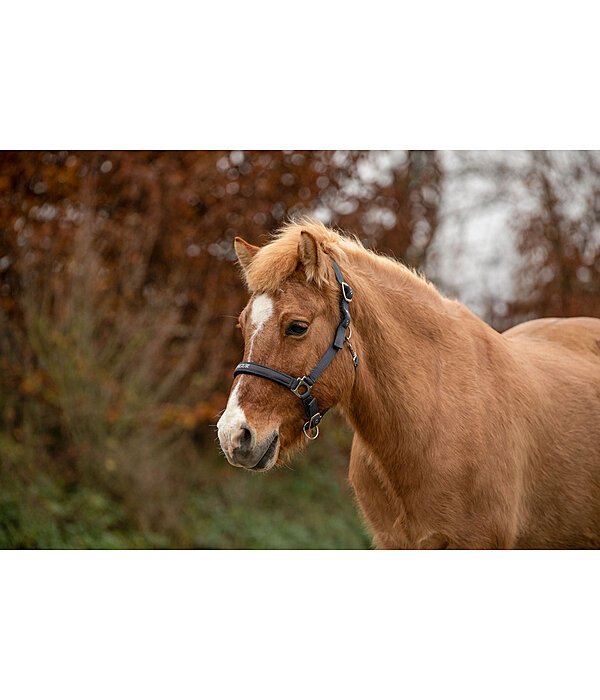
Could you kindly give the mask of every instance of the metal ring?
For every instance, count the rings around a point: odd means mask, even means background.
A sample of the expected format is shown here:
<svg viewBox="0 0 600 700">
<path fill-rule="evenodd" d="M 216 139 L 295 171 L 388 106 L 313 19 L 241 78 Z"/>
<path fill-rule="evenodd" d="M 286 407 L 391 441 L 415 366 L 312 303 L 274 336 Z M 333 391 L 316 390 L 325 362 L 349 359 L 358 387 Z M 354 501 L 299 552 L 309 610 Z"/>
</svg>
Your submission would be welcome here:
<svg viewBox="0 0 600 700">
<path fill-rule="evenodd" d="M 345 340 L 348 341 L 351 339 L 352 335 L 352 329 L 349 325 L 347 329 L 349 332 L 349 333 L 346 337 L 345 335 Z"/>
<path fill-rule="evenodd" d="M 301 399 L 305 396 L 310 394 L 311 385 L 306 381 L 306 377 L 302 377 L 295 388 L 290 390 Z M 299 390 L 301 386 L 305 387 L 306 391 L 300 393 Z"/>
<path fill-rule="evenodd" d="M 318 437 L 319 433 L 319 427 L 317 426 L 313 426 L 315 427 L 311 428 L 317 432 L 312 436 L 308 433 L 307 428 L 308 425 L 309 427 L 309 423 L 308 421 L 304 424 L 303 429 L 304 434 L 309 440 L 314 440 Z"/>
</svg>

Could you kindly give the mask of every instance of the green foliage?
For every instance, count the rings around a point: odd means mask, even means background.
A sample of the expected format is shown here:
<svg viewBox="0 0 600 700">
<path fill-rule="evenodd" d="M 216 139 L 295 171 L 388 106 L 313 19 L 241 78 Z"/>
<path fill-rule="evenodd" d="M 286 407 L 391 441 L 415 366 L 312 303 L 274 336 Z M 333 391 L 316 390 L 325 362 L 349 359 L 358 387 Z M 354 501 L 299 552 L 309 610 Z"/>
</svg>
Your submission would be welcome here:
<svg viewBox="0 0 600 700">
<path fill-rule="evenodd" d="M 26 485 L 13 477 L 8 477 L 5 472 L 0 479 L 0 548 L 47 549 L 96 548 L 109 549 L 161 547 L 170 544 L 162 534 L 141 532 L 129 523 L 121 504 L 104 491 L 79 485 L 68 485 L 37 471 L 32 481 Z"/>
<path fill-rule="evenodd" d="M 189 512 L 193 517 L 189 530 L 194 537 L 193 546 L 213 548 L 243 548 L 362 549 L 370 546 L 370 538 L 359 517 L 350 487 L 344 475 L 333 469 L 326 450 L 330 446 L 325 442 L 319 449 L 313 444 L 305 454 L 295 456 L 292 469 L 280 469 L 277 473 L 251 474 L 237 470 L 216 489 L 208 491 L 196 490 L 190 496 L 188 504 Z M 232 469 L 223 461 L 213 467 L 218 471 Z"/>
<path fill-rule="evenodd" d="M 315 548 L 355 549 L 370 547 L 370 537 L 360 519 L 343 470 L 332 465 L 327 453 L 333 453 L 336 458 L 347 451 L 348 435 L 331 420 L 330 426 L 337 435 L 293 459 L 291 468 L 264 475 L 249 473 L 230 467 L 215 449 L 196 453 L 190 446 L 184 484 L 185 496 L 176 495 L 177 512 L 167 514 L 168 527 L 163 527 L 160 517 L 154 519 L 152 528 L 142 526 L 136 507 L 101 485 L 86 485 L 79 480 L 70 482 L 55 474 L 46 473 L 34 464 L 23 462 L 25 455 L 4 432 L 0 433 L 0 458 L 4 467 L 0 472 L 0 548 L 222 548 L 310 549 Z M 336 441 L 341 433 L 345 443 L 341 446 Z"/>
<path fill-rule="evenodd" d="M 46 314 L 29 305 L 24 335 L 17 337 L 0 330 L 0 347 L 7 367 L 18 374 L 5 373 L 0 379 L 0 548 L 361 548 L 370 547 L 370 538 L 359 517 L 346 476 L 351 434 L 338 414 L 329 415 L 321 439 L 276 472 L 261 475 L 232 468 L 222 457 L 215 442 L 204 431 L 200 448 L 192 441 L 192 433 L 164 415 L 184 412 L 187 406 L 161 402 L 160 388 L 162 380 L 143 368 L 152 366 L 148 343 L 140 343 L 135 327 L 109 343 L 99 342 L 101 326 L 92 309 L 81 306 L 58 328 L 49 324 Z M 156 337 L 156 329 L 149 325 L 145 333 Z"/>
</svg>

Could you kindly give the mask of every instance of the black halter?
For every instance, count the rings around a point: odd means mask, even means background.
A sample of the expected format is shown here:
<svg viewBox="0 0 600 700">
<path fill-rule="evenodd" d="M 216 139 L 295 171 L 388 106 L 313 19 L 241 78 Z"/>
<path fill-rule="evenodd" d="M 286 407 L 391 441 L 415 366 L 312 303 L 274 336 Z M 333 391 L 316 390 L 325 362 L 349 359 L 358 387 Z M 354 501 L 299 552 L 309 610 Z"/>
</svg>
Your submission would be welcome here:
<svg viewBox="0 0 600 700">
<path fill-rule="evenodd" d="M 318 425 L 326 411 L 319 412 L 316 398 L 311 395 L 311 389 L 317 380 L 332 361 L 346 341 L 353 357 L 355 371 L 359 360 L 349 340 L 351 336 L 346 337 L 346 331 L 349 327 L 351 319 L 349 311 L 349 305 L 353 296 L 353 289 L 344 282 L 342 273 L 336 262 L 331 258 L 336 280 L 341 285 L 340 304 L 340 322 L 338 326 L 332 343 L 312 370 L 306 375 L 301 378 L 295 378 L 278 370 L 253 362 L 242 362 L 238 364 L 234 372 L 234 378 L 241 374 L 258 376 L 280 384 L 290 390 L 301 399 L 308 420 L 303 427 L 304 434 L 310 439 L 316 439 L 319 433 Z"/>
</svg>

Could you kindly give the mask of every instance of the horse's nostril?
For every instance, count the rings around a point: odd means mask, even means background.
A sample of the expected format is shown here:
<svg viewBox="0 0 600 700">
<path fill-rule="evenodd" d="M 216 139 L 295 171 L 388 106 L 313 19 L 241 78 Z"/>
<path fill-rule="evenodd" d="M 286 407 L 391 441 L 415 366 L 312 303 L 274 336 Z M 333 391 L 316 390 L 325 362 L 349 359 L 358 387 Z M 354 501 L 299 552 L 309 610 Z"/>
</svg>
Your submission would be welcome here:
<svg viewBox="0 0 600 700">
<path fill-rule="evenodd" d="M 244 449 L 249 447 L 252 441 L 252 434 L 250 430 L 246 428 L 243 428 L 240 443 L 240 449 Z"/>
<path fill-rule="evenodd" d="M 253 432 L 247 425 L 243 424 L 238 427 L 238 428 L 234 438 L 231 443 L 233 448 L 232 455 L 233 458 L 238 461 L 243 461 L 249 457 L 255 447 L 256 440 Z"/>
</svg>

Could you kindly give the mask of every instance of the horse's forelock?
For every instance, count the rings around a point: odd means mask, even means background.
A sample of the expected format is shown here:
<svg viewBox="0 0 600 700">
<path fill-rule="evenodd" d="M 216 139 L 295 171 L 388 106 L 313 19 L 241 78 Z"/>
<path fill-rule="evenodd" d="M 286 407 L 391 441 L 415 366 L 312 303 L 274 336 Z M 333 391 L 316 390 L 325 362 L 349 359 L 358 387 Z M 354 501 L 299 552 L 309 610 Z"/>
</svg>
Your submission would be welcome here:
<svg viewBox="0 0 600 700">
<path fill-rule="evenodd" d="M 250 292 L 256 293 L 263 292 L 272 293 L 281 287 L 282 283 L 294 274 L 300 261 L 298 246 L 301 232 L 308 232 L 315 240 L 323 252 L 334 257 L 339 262 L 344 263 L 346 256 L 341 246 L 342 238 L 338 233 L 328 228 L 319 221 L 309 218 L 304 218 L 289 223 L 277 231 L 272 241 L 259 250 L 245 272 L 246 281 Z M 330 265 L 324 265 L 318 270 L 316 275 L 312 275 L 310 281 L 320 287 L 328 283 L 333 283 L 334 278 Z"/>
</svg>

